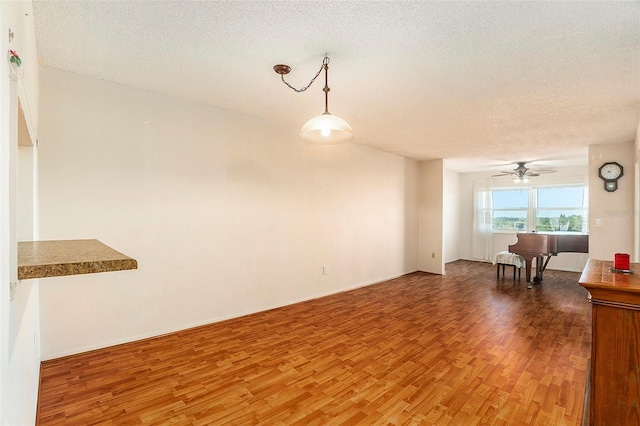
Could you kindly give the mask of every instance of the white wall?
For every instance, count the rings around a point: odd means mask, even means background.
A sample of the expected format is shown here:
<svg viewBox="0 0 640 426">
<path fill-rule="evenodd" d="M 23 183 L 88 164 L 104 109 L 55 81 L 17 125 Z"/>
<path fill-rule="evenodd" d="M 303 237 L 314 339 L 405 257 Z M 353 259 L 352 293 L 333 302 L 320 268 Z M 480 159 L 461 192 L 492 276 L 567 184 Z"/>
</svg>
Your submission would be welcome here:
<svg viewBox="0 0 640 426">
<path fill-rule="evenodd" d="M 461 212 L 460 237 L 459 241 L 460 247 L 460 258 L 468 260 L 474 260 L 472 253 L 471 236 L 473 232 L 474 208 L 473 204 L 474 196 L 473 191 L 475 179 L 486 179 L 495 173 L 489 172 L 461 174 L 460 187 L 460 208 Z M 542 185 L 551 184 L 563 184 L 587 182 L 588 167 L 556 167 L 557 173 L 535 178 L 529 183 Z M 552 269 L 581 272 L 588 258 L 587 254 L 573 253 L 562 253 L 557 256 L 552 257 L 547 268 Z M 494 233 L 492 238 L 493 252 L 507 250 L 508 246 L 517 242 L 516 233 Z M 507 187 L 518 185 L 508 180 L 494 179 L 496 186 Z"/>
<path fill-rule="evenodd" d="M 444 203 L 443 207 L 444 211 L 443 217 L 444 253 L 444 263 L 451 262 L 460 259 L 460 237 L 461 213 L 460 173 L 450 170 L 445 169 L 444 178 L 444 188 L 443 195 Z"/>
<path fill-rule="evenodd" d="M 590 258 L 614 261 L 614 253 L 629 253 L 634 258 L 634 247 L 635 205 L 634 201 L 635 185 L 635 153 L 634 142 L 631 141 L 627 143 L 615 144 L 593 145 L 589 147 L 590 204 Z M 623 166 L 623 175 L 618 182 L 618 189 L 614 192 L 605 191 L 603 181 L 599 178 L 598 169 L 606 162 L 615 161 Z M 601 226 L 595 226 L 596 219 L 600 219 Z"/>
<path fill-rule="evenodd" d="M 0 33 L 1 51 L 15 50 L 22 59 L 22 73 L 20 77 L 10 74 L 7 60 L 3 60 L 0 72 L 2 76 L 0 91 L 0 239 L 1 246 L 0 286 L 3 290 L 0 294 L 0 425 L 24 425 L 33 424 L 35 420 L 40 357 L 39 348 L 39 319 L 38 280 L 23 283 L 15 290 L 14 299 L 10 301 L 10 282 L 16 283 L 16 241 L 21 238 L 33 238 L 38 230 L 33 226 L 37 211 L 34 182 L 37 156 L 34 148 L 18 147 L 18 142 L 29 144 L 36 138 L 38 97 L 38 72 L 31 6 L 31 1 L 18 2 L 0 2 Z M 22 105 L 24 119 L 20 127 L 18 104 Z M 8 39 L 10 29 L 14 39 Z"/>
<path fill-rule="evenodd" d="M 640 124 L 639 124 L 636 132 L 634 148 L 635 146 L 634 187 L 634 246 L 632 262 L 636 263 L 640 262 Z"/>
<path fill-rule="evenodd" d="M 0 288 L 5 289 L 9 287 L 14 278 L 11 273 L 16 261 L 10 257 L 16 253 L 11 251 L 15 238 L 15 229 L 12 225 L 12 217 L 16 215 L 12 202 L 12 193 L 15 193 L 15 174 L 14 170 L 17 156 L 11 142 L 10 122 L 11 118 L 11 81 L 7 78 L 0 78 L 0 85 Z M 8 402 L 13 390 L 8 380 L 9 353 L 8 349 L 9 333 L 9 294 L 3 290 L 0 294 L 0 424 L 10 409 Z M 3 35 L 8 33 L 9 27 L 9 17 L 8 2 L 0 3 L 0 51 L 6 51 L 9 45 L 8 39 Z M 4 77 L 8 71 L 7 61 L 2 61 L 0 68 L 0 75 Z"/>
<path fill-rule="evenodd" d="M 216 321 L 366 285 L 417 270 L 418 232 L 418 166 L 415 161 L 351 144 L 324 146 L 304 144 L 297 137 L 298 130 L 197 104 L 45 67 L 41 69 L 41 105 L 39 157 L 40 225 L 41 239 L 96 238 L 139 261 L 139 270 L 46 279 L 41 282 L 42 354 L 47 359 Z"/>
<path fill-rule="evenodd" d="M 420 199 L 419 210 L 420 217 L 419 222 L 419 259 L 418 266 L 421 271 L 444 275 L 444 260 L 443 215 L 444 163 L 442 159 L 422 161 L 419 164 Z"/>
</svg>

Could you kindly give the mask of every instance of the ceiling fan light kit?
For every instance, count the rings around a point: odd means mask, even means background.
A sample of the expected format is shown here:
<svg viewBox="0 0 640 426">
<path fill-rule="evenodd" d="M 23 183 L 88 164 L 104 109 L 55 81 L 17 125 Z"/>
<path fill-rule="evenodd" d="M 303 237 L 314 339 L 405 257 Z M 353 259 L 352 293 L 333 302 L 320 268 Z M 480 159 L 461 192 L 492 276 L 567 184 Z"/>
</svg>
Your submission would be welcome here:
<svg viewBox="0 0 640 426">
<path fill-rule="evenodd" d="M 299 135 L 304 141 L 319 144 L 336 144 L 348 142 L 354 139 L 354 133 L 351 127 L 345 120 L 330 113 L 328 109 L 328 93 L 330 89 L 328 86 L 328 71 L 329 57 L 325 56 L 321 67 L 308 85 L 300 89 L 297 89 L 285 81 L 284 76 L 288 74 L 291 70 L 290 66 L 282 64 L 278 64 L 273 67 L 274 71 L 280 75 L 283 83 L 296 92 L 302 92 L 308 89 L 324 69 L 325 75 L 325 85 L 323 89 L 325 96 L 325 110 L 323 114 L 314 117 L 307 121 L 300 131 Z"/>
</svg>

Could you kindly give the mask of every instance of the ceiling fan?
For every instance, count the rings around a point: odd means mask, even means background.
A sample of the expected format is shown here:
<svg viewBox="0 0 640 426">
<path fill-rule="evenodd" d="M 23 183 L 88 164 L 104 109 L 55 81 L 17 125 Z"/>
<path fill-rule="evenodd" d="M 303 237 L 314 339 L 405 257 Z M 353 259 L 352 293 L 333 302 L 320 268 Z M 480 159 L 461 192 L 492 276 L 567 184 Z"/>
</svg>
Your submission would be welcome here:
<svg viewBox="0 0 640 426">
<path fill-rule="evenodd" d="M 513 176 L 514 183 L 515 182 L 521 183 L 520 182 L 524 183 L 528 182 L 528 177 L 536 177 L 542 174 L 546 174 L 558 172 L 556 170 L 548 169 L 531 169 L 525 166 L 527 162 L 516 162 L 517 167 L 511 171 L 504 171 L 499 174 L 490 176 L 492 177 Z"/>
</svg>

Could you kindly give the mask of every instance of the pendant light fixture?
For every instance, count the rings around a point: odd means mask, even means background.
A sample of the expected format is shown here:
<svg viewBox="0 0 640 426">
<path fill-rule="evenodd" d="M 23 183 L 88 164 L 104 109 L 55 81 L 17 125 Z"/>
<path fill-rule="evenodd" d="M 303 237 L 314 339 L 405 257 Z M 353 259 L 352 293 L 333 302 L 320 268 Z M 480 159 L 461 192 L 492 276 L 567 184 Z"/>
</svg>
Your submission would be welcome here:
<svg viewBox="0 0 640 426">
<path fill-rule="evenodd" d="M 300 131 L 299 136 L 305 141 L 318 144 L 335 144 L 353 141 L 354 135 L 352 128 L 345 120 L 330 113 L 328 109 L 328 93 L 330 89 L 328 86 L 328 70 L 329 58 L 325 55 L 321 68 L 307 86 L 300 89 L 296 89 L 284 80 L 284 75 L 288 74 L 292 69 L 287 65 L 279 64 L 273 67 L 275 72 L 281 75 L 281 79 L 288 87 L 297 92 L 302 92 L 308 89 L 324 69 L 325 73 L 325 86 L 323 90 L 325 94 L 325 110 L 322 114 L 312 118 L 304 125 Z"/>
</svg>

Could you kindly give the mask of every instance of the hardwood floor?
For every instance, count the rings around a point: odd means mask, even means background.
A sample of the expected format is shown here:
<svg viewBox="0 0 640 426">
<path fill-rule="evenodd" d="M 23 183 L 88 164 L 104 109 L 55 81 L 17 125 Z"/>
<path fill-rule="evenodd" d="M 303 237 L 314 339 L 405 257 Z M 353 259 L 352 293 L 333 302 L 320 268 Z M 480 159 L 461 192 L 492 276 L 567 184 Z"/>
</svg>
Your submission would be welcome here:
<svg viewBox="0 0 640 426">
<path fill-rule="evenodd" d="M 447 265 L 447 276 L 416 273 L 368 287 L 265 312 L 155 338 L 44 362 L 42 366 L 38 416 L 40 425 L 125 425 L 136 424 L 247 425 L 579 425 L 581 418 L 591 337 L 591 310 L 586 291 L 577 284 L 579 273 L 546 271 L 544 283 L 528 291 L 524 279 L 513 281 L 510 274 L 496 280 L 494 265 L 459 260 Z"/>
</svg>

